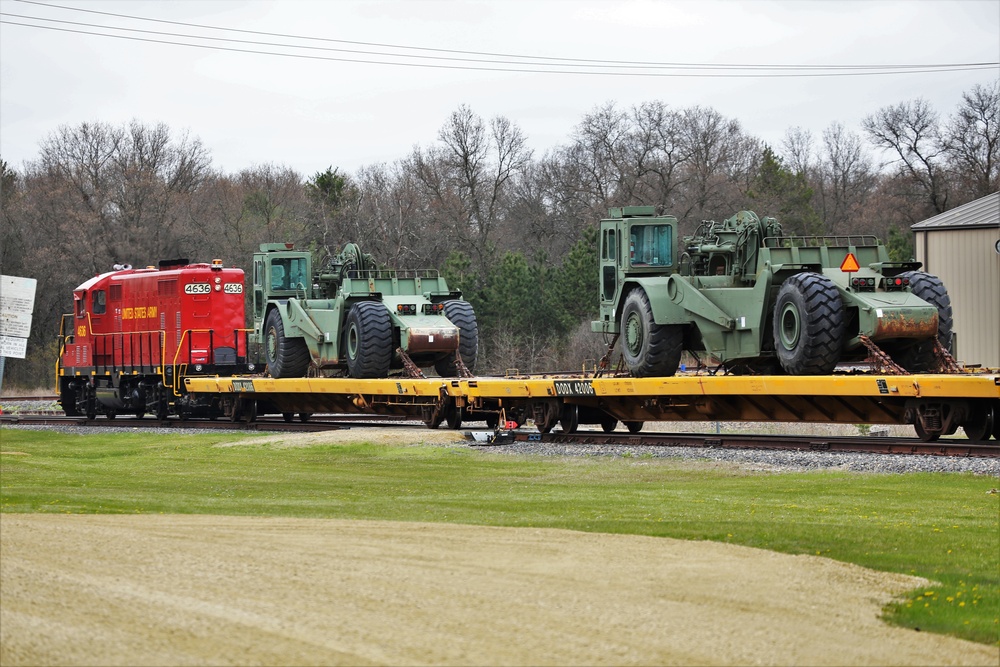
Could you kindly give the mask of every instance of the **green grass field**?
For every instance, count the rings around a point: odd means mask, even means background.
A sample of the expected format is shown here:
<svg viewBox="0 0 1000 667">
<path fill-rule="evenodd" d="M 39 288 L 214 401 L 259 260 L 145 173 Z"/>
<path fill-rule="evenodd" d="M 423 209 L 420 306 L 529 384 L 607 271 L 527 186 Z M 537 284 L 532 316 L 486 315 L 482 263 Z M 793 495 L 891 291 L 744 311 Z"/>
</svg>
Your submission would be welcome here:
<svg viewBox="0 0 1000 667">
<path fill-rule="evenodd" d="M 113 513 L 180 513 L 345 518 L 542 527 L 720 541 L 796 554 L 815 554 L 876 569 L 923 576 L 937 583 L 886 609 L 887 621 L 1000 646 L 1000 496 L 988 492 L 999 484 L 996 478 L 958 474 L 865 475 L 836 472 L 780 473 L 747 472 L 730 466 L 650 458 L 530 458 L 493 454 L 462 447 L 405 447 L 364 444 L 279 448 L 268 445 L 269 436 L 259 436 L 259 444 L 223 448 L 212 445 L 246 438 L 242 435 L 153 436 L 139 432 L 83 436 L 4 428 L 0 432 L 0 510 L 7 512 Z"/>
</svg>

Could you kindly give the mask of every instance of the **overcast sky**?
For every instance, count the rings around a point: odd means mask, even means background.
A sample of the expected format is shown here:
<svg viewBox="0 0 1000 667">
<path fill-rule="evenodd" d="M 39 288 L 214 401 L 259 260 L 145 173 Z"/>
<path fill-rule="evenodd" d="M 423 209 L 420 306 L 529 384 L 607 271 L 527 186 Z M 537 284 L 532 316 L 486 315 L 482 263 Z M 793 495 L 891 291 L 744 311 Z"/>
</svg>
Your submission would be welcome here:
<svg viewBox="0 0 1000 667">
<path fill-rule="evenodd" d="M 54 1 L 0 0 L 0 157 L 15 169 L 38 156 L 39 143 L 60 126 L 87 122 L 165 124 L 177 133 L 186 131 L 203 141 L 217 169 L 231 173 L 264 163 L 288 166 L 308 177 L 330 165 L 352 173 L 362 166 L 404 158 L 415 145 L 430 146 L 450 113 L 463 104 L 485 118 L 502 114 L 522 128 L 537 156 L 567 141 L 584 114 L 612 100 L 624 107 L 659 99 L 676 108 L 705 105 L 741 122 L 746 131 L 778 148 L 788 128 L 799 125 L 818 137 L 833 121 L 859 132 L 862 117 L 884 106 L 923 96 L 943 115 L 954 111 L 963 92 L 1000 76 L 1000 0 L 675 1 L 489 0 L 483 1 L 367 0 L 182 0 Z M 871 70 L 810 70 L 850 76 L 772 76 L 805 73 L 806 69 L 622 69 L 621 61 L 649 63 L 796 66 L 935 66 L 966 63 L 995 63 L 986 69 L 867 75 Z M 718 76 L 766 72 L 767 77 Z M 638 72 L 685 76 L 636 76 Z M 632 75 L 597 74 L 597 69 Z"/>
</svg>

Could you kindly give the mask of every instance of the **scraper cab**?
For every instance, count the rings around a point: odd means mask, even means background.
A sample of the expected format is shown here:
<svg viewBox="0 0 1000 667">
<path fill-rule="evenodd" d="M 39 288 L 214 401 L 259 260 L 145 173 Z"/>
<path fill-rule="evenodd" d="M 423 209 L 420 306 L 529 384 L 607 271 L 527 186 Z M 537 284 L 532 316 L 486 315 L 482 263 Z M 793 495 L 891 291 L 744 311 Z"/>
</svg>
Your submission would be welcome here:
<svg viewBox="0 0 1000 667">
<path fill-rule="evenodd" d="M 920 271 L 918 262 L 890 262 L 886 248 L 873 235 L 785 236 L 778 221 L 745 210 L 722 222 L 704 221 L 693 235 L 678 239 L 676 217 L 655 214 L 653 207 L 614 208 L 601 224 L 600 271 L 600 319 L 591 324 L 594 331 L 618 336 L 623 362 L 635 376 L 667 376 L 675 374 L 683 351 L 710 357 L 727 368 L 761 372 L 783 371 L 793 375 L 830 374 L 838 363 L 865 360 L 875 348 L 909 371 L 926 373 L 937 367 L 936 346 L 950 348 L 952 321 L 950 299 L 940 279 Z"/>
<path fill-rule="evenodd" d="M 265 243 L 254 256 L 254 340 L 262 350 L 269 374 L 275 378 L 300 377 L 329 370 L 357 378 L 386 378 L 393 369 L 433 367 L 440 376 L 452 376 L 474 369 L 478 352 L 478 329 L 474 311 L 458 291 L 449 290 L 444 278 L 435 270 L 380 270 L 371 255 L 363 253 L 357 244 L 351 243 L 314 273 L 311 252 L 295 250 L 293 244 Z"/>
</svg>

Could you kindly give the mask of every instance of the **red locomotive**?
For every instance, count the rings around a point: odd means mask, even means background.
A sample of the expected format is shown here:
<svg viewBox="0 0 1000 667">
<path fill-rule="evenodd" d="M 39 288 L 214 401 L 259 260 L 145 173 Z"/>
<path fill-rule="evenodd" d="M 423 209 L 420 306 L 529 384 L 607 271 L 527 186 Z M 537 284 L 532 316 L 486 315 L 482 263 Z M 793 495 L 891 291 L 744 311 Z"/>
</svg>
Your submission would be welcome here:
<svg viewBox="0 0 1000 667">
<path fill-rule="evenodd" d="M 244 270 L 224 267 L 220 259 L 208 264 L 190 264 L 184 259 L 160 261 L 159 268 L 131 269 L 128 265 L 92 278 L 74 290 L 74 313 L 63 314 L 60 330 L 60 351 L 56 372 L 61 404 L 66 415 L 106 416 L 113 419 L 118 413 L 131 413 L 141 418 L 147 412 L 162 419 L 172 413 L 186 415 L 212 411 L 212 405 L 201 405 L 184 394 L 183 378 L 191 375 L 252 373 L 254 365 L 248 357 L 244 296 Z"/>
</svg>

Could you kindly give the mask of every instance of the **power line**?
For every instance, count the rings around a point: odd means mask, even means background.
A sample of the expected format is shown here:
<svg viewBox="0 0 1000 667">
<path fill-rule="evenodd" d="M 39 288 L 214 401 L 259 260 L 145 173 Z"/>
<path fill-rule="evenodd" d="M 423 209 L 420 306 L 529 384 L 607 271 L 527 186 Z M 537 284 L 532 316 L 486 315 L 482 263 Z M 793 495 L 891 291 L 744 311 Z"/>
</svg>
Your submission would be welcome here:
<svg viewBox="0 0 1000 667">
<path fill-rule="evenodd" d="M 358 41 L 231 28 L 145 17 L 58 5 L 30 0 L 15 0 L 21 3 L 62 10 L 149 22 L 262 36 L 385 48 L 456 54 L 467 56 L 482 56 L 556 62 L 563 65 L 570 63 L 590 63 L 599 66 L 623 65 L 628 66 L 646 66 L 666 68 L 710 68 L 808 69 L 832 70 L 849 69 L 881 69 L 996 65 L 1000 63 L 913 64 L 899 65 L 824 65 L 788 64 L 754 65 L 727 63 L 688 63 L 586 59 L 471 51 L 371 42 Z M 108 28 L 92 24 L 80 24 L 92 27 Z M 291 48 L 306 48 L 293 45 L 285 45 Z M 128 28 L 112 28 L 123 30 L 133 30 Z M 390 54 L 412 57 L 405 54 Z M 185 35 L 189 37 L 202 38 L 197 36 Z"/>
<path fill-rule="evenodd" d="M 316 60 L 424 68 L 499 72 L 617 76 L 730 78 L 778 78 L 801 77 L 862 76 L 894 74 L 970 71 L 997 67 L 1000 63 L 955 63 L 920 65 L 849 65 L 835 66 L 813 65 L 759 65 L 684 63 L 659 63 L 639 61 L 607 61 L 571 58 L 567 59 L 509 54 L 499 54 L 360 42 L 225 28 L 51 5 L 25 0 L 19 0 L 24 3 L 128 19 L 247 34 L 333 43 L 371 46 L 396 49 L 414 49 L 427 52 L 462 54 L 466 56 L 493 56 L 506 59 L 489 59 L 385 52 L 279 43 L 111 26 L 0 12 L 0 16 L 76 26 L 71 28 L 43 25 L 0 19 L 2 24 L 134 41 L 238 53 Z M 140 36 L 136 34 L 263 47 L 325 52 L 348 53 L 387 59 L 373 60 L 361 58 L 324 56 L 307 53 L 276 52 L 257 49 L 184 42 Z M 96 32 L 92 29 L 132 33 L 125 35 Z M 530 59 L 536 62 L 505 61 L 509 58 Z M 696 72 L 692 70 L 708 70 L 712 73 Z M 409 63 L 398 58 L 419 61 Z M 551 69 L 555 67 L 578 69 Z"/>
</svg>

